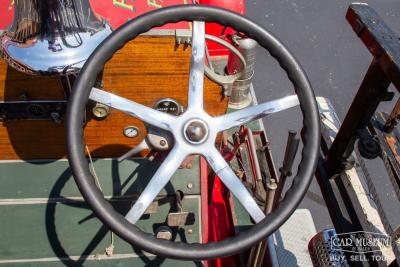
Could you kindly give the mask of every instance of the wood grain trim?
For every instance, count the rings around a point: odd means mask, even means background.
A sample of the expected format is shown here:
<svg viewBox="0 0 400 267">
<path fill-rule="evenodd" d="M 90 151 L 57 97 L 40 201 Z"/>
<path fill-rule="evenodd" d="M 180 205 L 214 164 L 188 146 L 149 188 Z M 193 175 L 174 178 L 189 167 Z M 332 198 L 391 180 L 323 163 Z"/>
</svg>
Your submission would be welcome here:
<svg viewBox="0 0 400 267">
<path fill-rule="evenodd" d="M 129 43 L 117 52 L 104 68 L 103 79 L 104 89 L 142 104 L 152 107 L 156 101 L 162 98 L 173 98 L 186 107 L 190 53 L 190 47 L 175 47 L 175 39 L 171 37 L 159 37 L 143 36 Z M 0 160 L 25 159 L 57 159 L 65 157 L 64 123 L 58 124 L 48 121 L 9 121 L 0 126 Z M 88 114 L 88 119 L 85 129 L 85 140 L 94 157 L 118 157 L 136 145 L 144 138 L 146 131 L 144 124 L 140 121 L 113 109 L 110 115 L 104 120 L 96 120 Z M 17 72 L 1 61 L 0 66 L 0 101 L 20 100 L 21 95 L 25 95 L 31 100 L 49 100 L 66 99 L 58 77 L 48 77 L 32 76 Z M 205 83 L 205 109 L 209 114 L 214 116 L 225 113 L 227 106 L 227 98 L 221 98 L 221 88 L 206 78 Z M 136 138 L 131 139 L 123 136 L 123 129 L 130 124 L 140 128 L 140 135 Z"/>
</svg>

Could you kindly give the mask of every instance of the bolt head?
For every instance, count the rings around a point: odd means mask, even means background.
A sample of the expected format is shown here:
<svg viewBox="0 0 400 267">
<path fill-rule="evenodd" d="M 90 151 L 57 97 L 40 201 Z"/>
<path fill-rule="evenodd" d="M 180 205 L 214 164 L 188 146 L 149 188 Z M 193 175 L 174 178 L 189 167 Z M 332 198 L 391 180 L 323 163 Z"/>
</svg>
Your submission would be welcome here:
<svg viewBox="0 0 400 267">
<path fill-rule="evenodd" d="M 187 141 L 194 144 L 199 144 L 205 141 L 208 135 L 208 127 L 206 123 L 198 119 L 194 119 L 187 122 L 184 128 L 184 135 Z"/>
</svg>

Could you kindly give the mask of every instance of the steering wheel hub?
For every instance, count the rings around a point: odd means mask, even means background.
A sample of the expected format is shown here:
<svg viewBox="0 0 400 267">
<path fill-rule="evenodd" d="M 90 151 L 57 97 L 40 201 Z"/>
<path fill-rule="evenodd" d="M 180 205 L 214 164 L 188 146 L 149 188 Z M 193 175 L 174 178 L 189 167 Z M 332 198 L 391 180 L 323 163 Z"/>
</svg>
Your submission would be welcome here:
<svg viewBox="0 0 400 267">
<path fill-rule="evenodd" d="M 208 135 L 208 128 L 207 124 L 203 121 L 199 119 L 192 119 L 187 122 L 184 127 L 184 136 L 187 141 L 193 144 L 200 144 L 204 142 L 207 139 Z"/>
</svg>

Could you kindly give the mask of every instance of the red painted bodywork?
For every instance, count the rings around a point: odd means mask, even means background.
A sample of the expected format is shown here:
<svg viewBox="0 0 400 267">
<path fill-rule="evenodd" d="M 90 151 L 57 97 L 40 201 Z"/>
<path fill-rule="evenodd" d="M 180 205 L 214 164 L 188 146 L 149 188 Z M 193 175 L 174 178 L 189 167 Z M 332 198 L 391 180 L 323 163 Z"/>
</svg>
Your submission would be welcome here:
<svg viewBox="0 0 400 267">
<path fill-rule="evenodd" d="M 159 8 L 173 5 L 184 4 L 190 4 L 192 0 L 143 0 L 139 1 L 133 0 L 90 0 L 94 12 L 106 19 L 113 29 L 116 29 L 127 21 L 149 11 Z M 245 5 L 244 0 L 200 0 L 199 4 L 212 5 L 228 9 L 241 14 L 245 14 Z M 14 9 L 13 1 L 9 0 L 0 0 L 0 29 L 6 29 L 12 21 Z M 224 27 L 214 23 L 207 23 L 206 28 L 206 33 L 217 36 L 229 41 L 228 36 L 234 33 L 234 30 L 229 28 L 224 31 Z M 214 58 L 220 56 L 226 56 L 230 53 L 227 49 L 213 42 L 207 42 L 210 55 Z M 178 22 L 180 23 L 166 25 L 159 28 L 168 29 L 189 29 L 190 27 L 189 22 Z"/>
<path fill-rule="evenodd" d="M 215 6 L 227 9 L 243 15 L 245 14 L 245 0 L 200 0 L 199 2 L 200 4 L 209 5 Z M 231 28 L 224 29 L 224 27 L 218 24 L 214 23 L 206 23 L 206 33 L 212 35 L 222 38 L 229 42 L 229 35 L 235 34 L 235 30 Z M 224 57 L 229 55 L 229 50 L 220 45 L 213 42 L 207 41 L 207 45 L 209 50 L 210 56 L 215 58 L 220 56 Z"/>
<path fill-rule="evenodd" d="M 186 4 L 191 0 L 143 0 L 139 1 L 131 0 L 117 0 L 119 1 L 105 0 L 100 1 L 98 0 L 90 0 L 91 4 L 94 11 L 96 12 L 104 18 L 109 22 L 113 29 L 117 28 L 129 20 L 149 11 L 164 7 L 173 5 Z M 190 25 L 186 22 L 182 22 L 174 24 L 169 24 L 160 28 L 169 29 L 174 29 L 179 28 L 188 29 Z"/>
<path fill-rule="evenodd" d="M 229 191 L 227 191 L 225 187 L 221 182 L 217 175 L 214 180 L 210 202 L 208 209 L 208 220 L 209 224 L 208 228 L 208 242 L 216 242 L 235 235 L 234 229 L 233 216 L 233 212 L 231 208 L 230 195 Z M 232 257 L 221 258 L 209 261 L 208 263 L 210 267 L 234 267 L 238 266 L 237 263 L 236 256 L 230 256 Z"/>
<path fill-rule="evenodd" d="M 133 0 L 89 0 L 94 11 L 102 17 L 106 19 L 113 29 L 117 28 L 129 20 L 149 11 L 159 8 L 174 5 L 190 3 L 190 0 L 143 0 L 139 1 Z M 14 5 L 11 0 L 0 0 L 0 29 L 6 29 L 12 21 L 14 9 Z M 179 23 L 166 25 L 160 28 L 170 29 L 183 28 L 189 28 L 189 24 L 186 22 L 181 22 Z"/>
<path fill-rule="evenodd" d="M 230 193 L 223 184 L 215 173 L 209 171 L 208 165 L 205 159 L 201 158 L 200 163 L 201 189 L 201 202 L 202 206 L 201 213 L 202 223 L 202 243 L 217 242 L 229 237 L 235 236 L 234 221 L 234 216 L 233 205 Z M 234 267 L 238 266 L 237 256 L 231 256 L 229 257 L 216 259 L 205 262 L 205 267 Z M 212 186 L 210 196 L 208 188 Z M 209 182 L 212 181 L 212 185 Z"/>
<path fill-rule="evenodd" d="M 13 15 L 14 10 L 10 0 L 0 0 L 0 29 L 5 29 L 10 25 L 12 21 Z"/>
</svg>

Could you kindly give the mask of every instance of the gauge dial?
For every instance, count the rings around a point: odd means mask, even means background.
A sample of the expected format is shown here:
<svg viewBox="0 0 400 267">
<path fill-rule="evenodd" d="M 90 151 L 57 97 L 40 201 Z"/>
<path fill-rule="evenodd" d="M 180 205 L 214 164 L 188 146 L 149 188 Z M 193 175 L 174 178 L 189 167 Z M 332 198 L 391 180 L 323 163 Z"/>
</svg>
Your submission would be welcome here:
<svg viewBox="0 0 400 267">
<path fill-rule="evenodd" d="M 108 116 L 110 112 L 110 108 L 107 106 L 99 103 L 95 103 L 97 104 L 92 108 L 92 112 L 95 117 L 99 119 L 102 119 Z"/>
<path fill-rule="evenodd" d="M 124 136 L 128 137 L 129 138 L 134 138 L 138 136 L 139 134 L 139 129 L 137 127 L 133 126 L 127 126 L 129 127 L 125 127 L 123 132 Z"/>
<path fill-rule="evenodd" d="M 162 112 L 177 116 L 181 114 L 183 110 L 182 106 L 175 100 L 170 98 L 163 98 L 165 99 L 161 99 L 155 103 L 154 108 L 155 109 Z"/>
</svg>

